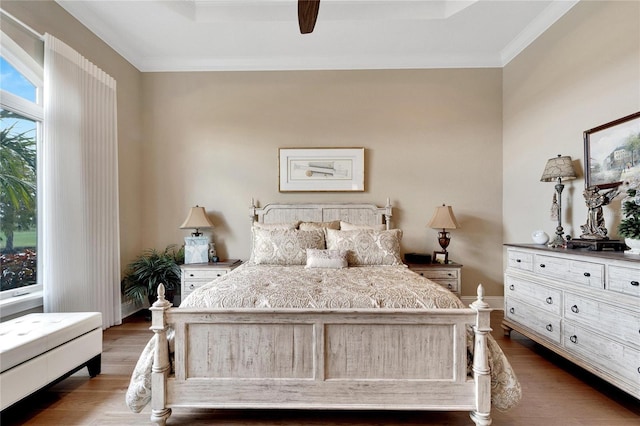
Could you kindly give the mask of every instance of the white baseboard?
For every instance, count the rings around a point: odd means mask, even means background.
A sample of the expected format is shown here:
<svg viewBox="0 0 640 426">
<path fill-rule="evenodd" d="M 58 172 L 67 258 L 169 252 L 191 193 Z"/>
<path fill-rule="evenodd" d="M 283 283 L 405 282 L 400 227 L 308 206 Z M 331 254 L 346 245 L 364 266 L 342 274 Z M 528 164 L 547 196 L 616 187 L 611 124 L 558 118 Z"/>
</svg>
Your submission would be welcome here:
<svg viewBox="0 0 640 426">
<path fill-rule="evenodd" d="M 492 309 L 499 310 L 504 310 L 504 300 L 503 296 L 485 296 L 484 301 L 489 304 Z M 463 303 L 467 306 L 474 302 L 477 298 L 473 296 L 462 296 L 461 299 Z"/>
<path fill-rule="evenodd" d="M 121 304 L 121 311 L 122 317 L 123 319 L 129 316 L 130 316 L 144 308 L 144 306 L 134 303 L 136 302 L 128 301 L 122 301 Z"/>
</svg>

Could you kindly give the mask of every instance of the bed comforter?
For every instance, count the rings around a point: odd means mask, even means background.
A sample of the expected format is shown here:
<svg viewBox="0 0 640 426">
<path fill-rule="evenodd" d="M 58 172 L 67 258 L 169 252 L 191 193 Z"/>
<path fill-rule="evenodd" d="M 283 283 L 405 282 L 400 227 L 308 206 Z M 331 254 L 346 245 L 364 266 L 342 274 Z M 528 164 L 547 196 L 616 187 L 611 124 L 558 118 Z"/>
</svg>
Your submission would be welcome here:
<svg viewBox="0 0 640 426">
<path fill-rule="evenodd" d="M 182 303 L 179 307 L 200 308 L 298 308 L 323 309 L 352 309 L 369 308 L 390 309 L 407 308 L 412 309 L 465 308 L 462 302 L 452 293 L 433 282 L 411 271 L 404 266 L 360 266 L 341 269 L 309 268 L 298 266 L 255 265 L 251 263 L 245 263 L 233 271 L 194 291 Z M 492 388 L 492 406 L 499 410 L 506 410 L 516 405 L 521 398 L 521 387 L 512 368 L 498 344 L 489 335 L 488 343 Z M 151 400 L 151 372 L 155 343 L 155 337 L 148 342 L 135 367 L 126 396 L 127 405 L 134 412 L 140 412 Z M 472 332 L 468 335 L 469 371 L 472 361 Z M 170 350 L 172 354 L 173 333 L 168 332 Z"/>
</svg>

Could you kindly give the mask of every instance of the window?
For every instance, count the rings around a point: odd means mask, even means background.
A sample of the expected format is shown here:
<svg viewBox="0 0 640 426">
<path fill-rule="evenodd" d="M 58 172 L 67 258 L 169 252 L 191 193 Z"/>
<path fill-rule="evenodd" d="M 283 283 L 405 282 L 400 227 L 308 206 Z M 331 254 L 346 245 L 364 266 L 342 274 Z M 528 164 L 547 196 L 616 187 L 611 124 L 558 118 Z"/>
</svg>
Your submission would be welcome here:
<svg viewBox="0 0 640 426">
<path fill-rule="evenodd" d="M 38 283 L 37 260 L 37 154 L 43 115 L 41 96 L 42 82 L 42 65 L 3 31 L 0 38 L 0 223 L 0 301 L 41 290 Z M 6 18 L 2 16 L 3 27 Z"/>
</svg>

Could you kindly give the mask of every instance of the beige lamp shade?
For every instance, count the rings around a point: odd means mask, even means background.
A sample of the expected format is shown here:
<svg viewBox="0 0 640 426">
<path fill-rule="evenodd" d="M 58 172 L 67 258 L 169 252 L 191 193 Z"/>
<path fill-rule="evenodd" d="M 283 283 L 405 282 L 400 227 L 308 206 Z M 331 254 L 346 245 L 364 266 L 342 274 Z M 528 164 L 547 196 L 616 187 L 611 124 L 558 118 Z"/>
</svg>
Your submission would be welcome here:
<svg viewBox="0 0 640 426">
<path fill-rule="evenodd" d="M 451 206 L 447 206 L 443 204 L 442 206 L 438 206 L 435 211 L 431 219 L 428 224 L 428 226 L 434 229 L 456 229 L 461 227 L 457 222 Z"/>
<path fill-rule="evenodd" d="M 205 208 L 196 205 L 190 209 L 188 216 L 184 222 L 180 227 L 180 229 L 196 229 L 195 235 L 200 235 L 199 229 L 204 228 L 213 228 L 214 226 L 209 219 L 206 214 Z"/>
<path fill-rule="evenodd" d="M 552 182 L 557 181 L 559 177 L 563 180 L 568 180 L 575 179 L 577 176 L 570 156 L 565 156 L 557 155 L 559 156 L 549 159 L 547 162 L 540 181 L 545 182 Z"/>
</svg>

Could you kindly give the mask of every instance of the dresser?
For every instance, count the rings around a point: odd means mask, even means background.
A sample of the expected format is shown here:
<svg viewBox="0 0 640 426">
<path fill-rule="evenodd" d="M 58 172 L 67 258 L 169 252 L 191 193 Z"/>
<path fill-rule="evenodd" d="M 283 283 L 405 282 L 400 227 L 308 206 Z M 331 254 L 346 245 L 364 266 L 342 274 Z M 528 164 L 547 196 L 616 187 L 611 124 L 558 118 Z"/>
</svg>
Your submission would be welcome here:
<svg viewBox="0 0 640 426">
<path fill-rule="evenodd" d="M 506 335 L 515 330 L 634 396 L 640 399 L 640 255 L 626 255 L 621 252 L 555 249 L 539 245 L 507 244 L 507 265 L 504 280 L 505 317 L 502 326 Z"/>
<path fill-rule="evenodd" d="M 181 265 L 181 300 L 183 300 L 192 292 L 199 287 L 231 271 L 241 265 L 242 261 L 235 259 L 229 259 L 229 260 L 212 263 L 188 264 Z"/>
<path fill-rule="evenodd" d="M 440 264 L 436 263 L 430 264 L 418 264 L 408 263 L 408 267 L 413 271 L 427 278 L 448 289 L 459 297 L 461 289 L 461 271 L 463 265 L 454 262 L 450 262 L 445 264 Z"/>
</svg>

